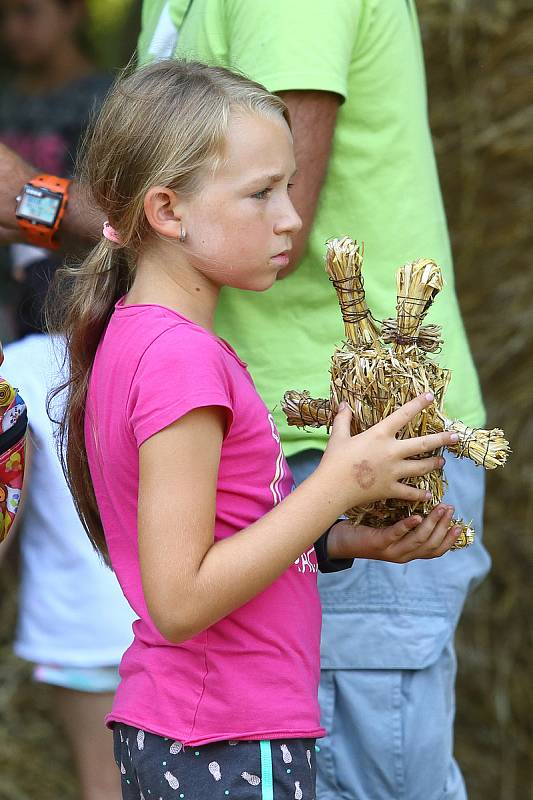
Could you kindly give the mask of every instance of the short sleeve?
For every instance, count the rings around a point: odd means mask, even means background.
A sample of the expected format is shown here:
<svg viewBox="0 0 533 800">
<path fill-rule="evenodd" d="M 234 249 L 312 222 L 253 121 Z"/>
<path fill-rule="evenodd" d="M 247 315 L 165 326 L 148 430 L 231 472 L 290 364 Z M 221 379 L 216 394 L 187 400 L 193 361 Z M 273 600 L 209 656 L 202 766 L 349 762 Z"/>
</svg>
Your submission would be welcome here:
<svg viewBox="0 0 533 800">
<path fill-rule="evenodd" d="M 224 350 L 215 338 L 205 332 L 193 330 L 181 325 L 176 325 L 160 334 L 146 349 L 140 359 L 131 384 L 127 406 L 128 421 L 138 448 L 149 438 L 196 408 L 219 405 L 227 410 L 228 423 L 226 429 L 226 434 L 233 418 L 233 400 L 232 383 Z"/>
<path fill-rule="evenodd" d="M 235 68 L 264 85 L 272 92 L 295 90 L 317 90 L 334 92 L 346 99 L 349 68 L 355 44 L 361 9 L 361 0 L 333 0 L 327 3 L 322 0 L 261 0 L 227 0 L 227 34 L 230 52 L 230 67 Z"/>
</svg>

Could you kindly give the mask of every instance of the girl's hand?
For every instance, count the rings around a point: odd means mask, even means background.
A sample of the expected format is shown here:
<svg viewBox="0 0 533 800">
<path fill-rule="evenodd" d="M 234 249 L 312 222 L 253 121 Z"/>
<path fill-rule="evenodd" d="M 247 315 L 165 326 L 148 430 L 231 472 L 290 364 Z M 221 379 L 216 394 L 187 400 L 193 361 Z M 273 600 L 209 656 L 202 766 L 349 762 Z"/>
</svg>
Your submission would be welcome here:
<svg viewBox="0 0 533 800">
<path fill-rule="evenodd" d="M 366 526 L 354 526 L 347 522 L 340 522 L 332 528 L 328 537 L 328 558 L 362 558 L 399 563 L 405 563 L 417 559 L 428 559 L 442 556 L 453 546 L 461 531 L 459 525 L 448 529 L 454 511 L 453 507 L 439 504 L 424 518 L 417 515 L 402 520 L 388 527 L 379 529 Z"/>
<path fill-rule="evenodd" d="M 339 504 L 339 514 L 353 506 L 391 498 L 396 498 L 411 502 L 424 502 L 432 497 L 426 491 L 400 482 L 406 478 L 420 476 L 441 468 L 445 460 L 440 456 L 419 459 L 414 457 L 440 449 L 457 441 L 458 437 L 456 433 L 445 432 L 409 439 L 398 439 L 397 435 L 413 418 L 433 402 L 433 395 L 429 394 L 415 398 L 401 407 L 388 417 L 361 434 L 351 437 L 350 428 L 352 413 L 348 405 L 341 403 L 333 424 L 331 438 L 315 475 L 319 475 L 325 489 L 334 504 Z"/>
</svg>

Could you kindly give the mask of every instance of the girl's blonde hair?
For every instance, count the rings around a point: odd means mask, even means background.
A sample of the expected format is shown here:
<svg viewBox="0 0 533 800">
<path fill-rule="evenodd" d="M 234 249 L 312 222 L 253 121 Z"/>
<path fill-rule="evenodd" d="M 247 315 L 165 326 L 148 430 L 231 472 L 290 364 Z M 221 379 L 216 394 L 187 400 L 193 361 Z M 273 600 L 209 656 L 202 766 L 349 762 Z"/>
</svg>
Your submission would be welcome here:
<svg viewBox="0 0 533 800">
<path fill-rule="evenodd" d="M 109 557 L 90 475 L 84 436 L 84 420 L 88 382 L 97 347 L 117 300 L 129 290 L 135 273 L 136 255 L 151 231 L 144 213 L 144 198 L 150 186 L 163 185 L 182 195 L 190 195 L 198 190 L 224 154 L 226 135 L 231 113 L 238 110 L 269 116 L 280 115 L 289 123 L 288 112 L 282 100 L 251 80 L 220 67 L 209 67 L 201 63 L 164 60 L 124 75 L 113 86 L 101 110 L 86 135 L 77 171 L 92 204 L 102 210 L 121 237 L 120 247 L 103 237 L 81 265 L 59 270 L 48 304 L 48 323 L 50 331 L 64 334 L 67 344 L 68 379 L 51 393 L 53 397 L 65 391 L 64 413 L 59 421 L 59 442 L 64 472 L 80 518 L 94 546 L 109 564 Z"/>
</svg>

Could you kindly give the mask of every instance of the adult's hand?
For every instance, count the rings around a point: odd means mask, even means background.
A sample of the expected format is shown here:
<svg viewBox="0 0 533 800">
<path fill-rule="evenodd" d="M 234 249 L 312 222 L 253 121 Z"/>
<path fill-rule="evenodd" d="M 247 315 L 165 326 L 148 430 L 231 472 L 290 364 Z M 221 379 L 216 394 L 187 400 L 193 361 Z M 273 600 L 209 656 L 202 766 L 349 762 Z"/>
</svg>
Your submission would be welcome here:
<svg viewBox="0 0 533 800">
<path fill-rule="evenodd" d="M 16 198 L 25 183 L 33 177 L 38 174 L 38 170 L 26 162 L 11 149 L 0 143 L 0 244 L 7 244 L 24 241 L 17 223 L 15 215 Z"/>
</svg>

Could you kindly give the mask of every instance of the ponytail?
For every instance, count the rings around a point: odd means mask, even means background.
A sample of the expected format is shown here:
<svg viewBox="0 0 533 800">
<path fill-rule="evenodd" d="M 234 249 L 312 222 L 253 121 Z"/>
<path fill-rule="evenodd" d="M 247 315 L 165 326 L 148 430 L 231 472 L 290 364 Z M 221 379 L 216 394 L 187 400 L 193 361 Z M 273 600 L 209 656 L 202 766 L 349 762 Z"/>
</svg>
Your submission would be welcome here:
<svg viewBox="0 0 533 800">
<path fill-rule="evenodd" d="M 50 392 L 47 405 L 49 416 L 53 418 L 52 401 L 60 395 L 62 411 L 58 424 L 58 446 L 62 467 L 80 519 L 93 545 L 101 554 L 105 562 L 109 564 L 109 556 L 89 469 L 84 433 L 86 400 L 89 378 L 98 345 L 118 299 L 128 291 L 131 281 L 131 271 L 123 251 L 111 245 L 108 240 L 102 239 L 79 267 L 65 267 L 57 271 L 47 300 L 46 313 L 47 327 L 50 333 L 60 332 L 66 341 L 64 381 Z"/>
</svg>

